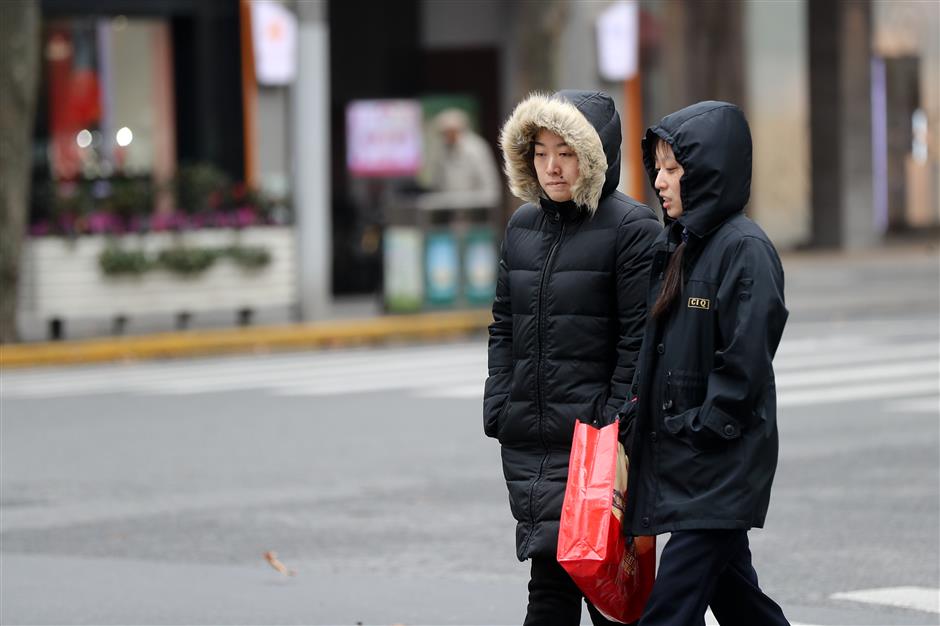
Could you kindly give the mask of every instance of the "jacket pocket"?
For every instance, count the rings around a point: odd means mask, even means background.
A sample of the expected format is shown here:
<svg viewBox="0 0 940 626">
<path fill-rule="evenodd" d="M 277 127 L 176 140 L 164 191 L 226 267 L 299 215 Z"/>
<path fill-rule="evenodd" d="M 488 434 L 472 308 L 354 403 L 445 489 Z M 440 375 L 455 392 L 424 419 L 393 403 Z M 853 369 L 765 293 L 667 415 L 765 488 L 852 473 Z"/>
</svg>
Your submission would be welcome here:
<svg viewBox="0 0 940 626">
<path fill-rule="evenodd" d="M 664 387 L 664 396 L 663 409 L 664 415 L 677 415 L 701 406 L 705 399 L 707 388 L 707 376 L 698 372 L 687 370 L 676 369 L 666 372 L 666 383 Z"/>
<path fill-rule="evenodd" d="M 504 417 L 508 409 L 510 402 L 510 394 L 506 394 L 505 399 L 496 415 L 487 419 L 484 424 L 484 432 L 486 436 L 493 437 L 498 437 L 501 425 L 505 420 Z"/>
<path fill-rule="evenodd" d="M 675 438 L 681 440 L 691 448 L 701 452 L 710 452 L 724 447 L 727 442 L 702 423 L 700 417 L 700 408 L 696 407 L 679 414 L 664 416 L 664 429 Z"/>
</svg>

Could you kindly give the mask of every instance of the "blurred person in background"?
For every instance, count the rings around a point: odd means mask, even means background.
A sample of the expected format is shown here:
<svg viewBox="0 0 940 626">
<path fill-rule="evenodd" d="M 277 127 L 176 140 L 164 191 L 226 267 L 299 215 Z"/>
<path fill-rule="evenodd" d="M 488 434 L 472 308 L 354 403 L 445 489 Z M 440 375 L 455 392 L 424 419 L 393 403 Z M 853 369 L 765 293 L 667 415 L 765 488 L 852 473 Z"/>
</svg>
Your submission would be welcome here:
<svg viewBox="0 0 940 626">
<path fill-rule="evenodd" d="M 428 209 L 496 209 L 501 199 L 501 183 L 497 166 L 490 144 L 471 129 L 469 118 L 463 110 L 456 108 L 449 108 L 435 116 L 432 125 L 442 145 L 440 152 L 429 165 L 428 192 L 420 200 L 422 207 Z"/>
<path fill-rule="evenodd" d="M 759 588 L 749 549 L 747 530 L 764 524 L 777 462 L 778 440 L 773 360 L 788 314 L 784 301 L 784 277 L 778 254 L 763 230 L 743 214 L 750 192 L 752 142 L 747 122 L 739 107 L 723 102 L 701 102 L 667 116 L 648 130 L 642 142 L 643 162 L 665 212 L 665 228 L 655 241 L 648 300 L 654 303 L 646 329 L 630 400 L 625 404 L 620 421 L 631 464 L 624 528 L 630 535 L 672 534 L 663 551 L 654 587 L 639 625 L 644 626 L 702 626 L 708 605 L 721 625 L 788 625 L 781 608 Z"/>
<path fill-rule="evenodd" d="M 502 244 L 492 323 L 489 328 L 489 358 L 484 400 L 484 433 L 499 440 L 512 513 L 517 521 L 516 554 L 520 561 L 532 559 L 526 625 L 578 626 L 583 595 L 556 559 L 559 526 L 575 420 L 611 423 L 627 397 L 645 322 L 651 243 L 662 228 L 651 209 L 617 191 L 621 167 L 621 122 L 611 97 L 600 92 L 562 91 L 551 97 L 535 94 L 520 102 L 500 132 L 505 168 L 513 194 L 526 202 L 510 218 Z M 611 624 L 591 604 L 587 604 L 594 625 Z"/>
</svg>

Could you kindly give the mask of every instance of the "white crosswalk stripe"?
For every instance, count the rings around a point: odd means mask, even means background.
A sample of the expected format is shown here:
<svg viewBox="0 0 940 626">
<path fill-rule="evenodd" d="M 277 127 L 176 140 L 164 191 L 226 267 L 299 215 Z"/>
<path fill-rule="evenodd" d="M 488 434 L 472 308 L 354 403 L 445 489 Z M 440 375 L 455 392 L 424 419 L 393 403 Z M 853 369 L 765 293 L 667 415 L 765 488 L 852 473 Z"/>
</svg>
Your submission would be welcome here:
<svg viewBox="0 0 940 626">
<path fill-rule="evenodd" d="M 920 587 L 907 586 L 901 587 L 870 589 L 836 593 L 831 595 L 831 599 L 853 601 L 867 604 L 896 607 L 940 615 L 940 589 Z"/>
<path fill-rule="evenodd" d="M 233 357 L 171 362 L 156 362 L 5 372 L 0 377 L 0 394 L 4 398 L 47 398 L 113 393 L 160 395 L 181 395 L 252 390 L 284 396 L 324 396 L 399 390 L 421 398 L 481 399 L 487 372 L 486 341 L 469 343 L 377 349 L 357 349 L 308 353 Z M 894 410 L 928 411 L 940 405 L 940 338 L 935 320 L 867 322 L 797 325 L 797 332 L 786 335 L 775 358 L 778 403 L 783 407 L 878 399 L 897 400 Z"/>
</svg>

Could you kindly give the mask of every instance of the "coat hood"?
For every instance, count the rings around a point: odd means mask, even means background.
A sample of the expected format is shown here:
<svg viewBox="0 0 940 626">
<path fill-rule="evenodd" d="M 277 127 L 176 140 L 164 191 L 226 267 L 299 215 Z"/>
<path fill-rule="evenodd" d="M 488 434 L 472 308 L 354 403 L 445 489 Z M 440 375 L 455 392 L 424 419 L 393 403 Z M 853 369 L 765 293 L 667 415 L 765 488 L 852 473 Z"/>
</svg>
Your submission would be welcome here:
<svg viewBox="0 0 940 626">
<path fill-rule="evenodd" d="M 621 122 L 611 97 L 602 92 L 565 90 L 552 95 L 532 94 L 518 104 L 501 130 L 500 143 L 504 158 L 505 171 L 513 194 L 524 201 L 536 204 L 547 198 L 540 186 L 533 167 L 532 143 L 539 130 L 544 128 L 559 135 L 578 154 L 579 177 L 572 189 L 572 201 L 584 210 L 593 215 L 601 198 L 613 192 L 619 183 L 620 169 Z"/>
<path fill-rule="evenodd" d="M 648 129 L 642 142 L 643 161 L 651 183 L 655 185 L 656 172 L 654 152 L 657 138 L 661 138 L 671 145 L 677 161 L 683 166 L 684 173 L 680 180 L 680 193 L 684 212 L 678 219 L 679 223 L 695 236 L 704 237 L 733 215 L 743 210 L 749 199 L 751 176 L 752 144 L 749 127 L 742 111 L 733 104 L 716 101 L 705 101 L 687 107 L 665 117 L 657 124 Z M 667 223 L 673 221 L 663 212 Z"/>
</svg>

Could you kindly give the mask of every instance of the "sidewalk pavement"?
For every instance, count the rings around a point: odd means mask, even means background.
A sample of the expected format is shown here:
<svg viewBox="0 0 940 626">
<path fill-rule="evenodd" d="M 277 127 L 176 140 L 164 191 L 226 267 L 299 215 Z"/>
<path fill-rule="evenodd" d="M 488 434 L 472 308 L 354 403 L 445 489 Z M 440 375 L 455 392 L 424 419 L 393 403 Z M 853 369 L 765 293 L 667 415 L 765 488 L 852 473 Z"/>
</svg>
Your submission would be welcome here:
<svg viewBox="0 0 940 626">
<path fill-rule="evenodd" d="M 421 341 L 445 340 L 483 331 L 493 318 L 488 309 L 426 313 L 410 315 L 389 315 L 370 318 L 287 325 L 161 333 L 131 337 L 114 337 L 86 340 L 16 344 L 0 346 L 0 369 L 152 359 L 200 356 L 239 353 L 262 353 L 285 350 L 348 347 L 400 340 Z"/>
<path fill-rule="evenodd" d="M 489 307 L 482 309 L 425 313 L 409 315 L 382 315 L 377 312 L 358 316 L 354 319 L 337 319 L 313 323 L 160 333 L 147 335 L 109 337 L 83 340 L 0 345 L 0 369 L 168 358 L 358 346 L 394 341 L 436 341 L 483 332 L 492 319 Z M 886 242 L 881 247 L 856 250 L 806 250 L 786 251 L 780 254 L 785 268 L 799 269 L 821 264 L 829 268 L 838 263 L 861 266 L 904 263 L 906 259 L 938 259 L 938 242 L 932 237 L 925 240 L 904 239 Z"/>
</svg>

